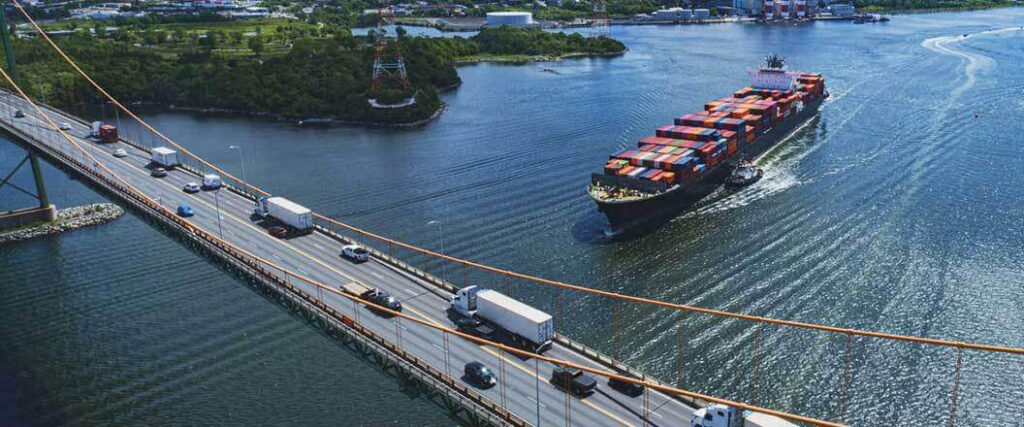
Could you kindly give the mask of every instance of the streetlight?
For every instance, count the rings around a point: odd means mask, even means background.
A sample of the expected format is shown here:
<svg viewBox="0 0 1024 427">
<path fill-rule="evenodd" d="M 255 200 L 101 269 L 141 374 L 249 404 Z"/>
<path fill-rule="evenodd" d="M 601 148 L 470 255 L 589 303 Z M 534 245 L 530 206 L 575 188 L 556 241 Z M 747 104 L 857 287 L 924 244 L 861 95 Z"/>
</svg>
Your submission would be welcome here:
<svg viewBox="0 0 1024 427">
<path fill-rule="evenodd" d="M 242 171 L 242 175 L 243 187 L 247 192 L 247 185 L 246 170 L 244 160 L 244 156 L 243 156 L 241 147 L 236 145 L 231 145 L 228 149 L 234 149 L 238 150 Z"/>
<path fill-rule="evenodd" d="M 427 223 L 429 225 L 436 225 L 439 231 L 441 239 L 441 251 L 442 255 L 446 255 L 444 240 L 444 233 L 441 221 L 437 220 L 432 220 Z M 442 281 L 447 283 L 446 276 L 446 270 L 445 268 L 446 260 L 442 259 L 441 268 L 442 266 Z"/>
</svg>

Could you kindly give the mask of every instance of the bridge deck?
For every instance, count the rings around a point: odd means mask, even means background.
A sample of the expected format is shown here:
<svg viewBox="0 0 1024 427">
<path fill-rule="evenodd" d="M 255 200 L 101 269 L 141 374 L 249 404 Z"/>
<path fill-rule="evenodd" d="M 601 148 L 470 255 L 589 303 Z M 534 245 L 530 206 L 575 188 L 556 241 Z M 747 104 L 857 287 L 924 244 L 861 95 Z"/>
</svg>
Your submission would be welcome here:
<svg viewBox="0 0 1024 427">
<path fill-rule="evenodd" d="M 170 171 L 166 178 L 152 178 L 145 166 L 149 163 L 149 153 L 125 143 L 99 144 L 85 137 L 90 131 L 84 123 L 57 110 L 46 109 L 54 122 L 72 124 L 67 132 L 108 168 L 130 183 L 173 210 L 179 203 L 191 206 L 196 212 L 188 221 L 216 235 L 220 229 L 224 240 L 322 283 L 339 285 L 354 281 L 386 290 L 402 302 L 405 313 L 452 327 L 446 315 L 448 292 L 376 258 L 358 265 L 339 257 L 343 243 L 337 239 L 319 232 L 294 238 L 278 239 L 269 235 L 262 224 L 251 219 L 252 201 L 232 191 L 185 193 L 181 190 L 186 182 L 200 182 L 200 178 L 181 168 Z M 500 372 L 497 351 L 452 336 L 449 342 L 451 375 L 459 377 L 465 364 L 471 361 L 481 361 L 498 373 L 498 385 L 490 389 L 477 391 L 530 423 L 545 425 L 566 425 L 565 394 L 547 382 L 554 365 L 505 355 L 504 374 Z M 649 391 L 647 406 L 649 415 L 645 422 L 643 396 L 630 397 L 613 390 L 602 379 L 595 394 L 583 399 L 571 398 L 569 412 L 572 423 L 578 425 L 636 425 L 673 426 L 688 425 L 694 409 L 680 400 L 655 391 Z M 441 332 L 410 322 L 402 322 L 398 334 L 395 320 L 382 317 L 339 296 L 324 293 L 325 302 L 340 312 L 354 318 L 365 327 L 403 347 L 407 351 L 441 371 L 447 367 Z M 0 123 L 29 136 L 32 144 L 43 144 L 85 161 L 84 156 L 47 125 L 24 100 L 13 96 L 0 96 Z M 545 355 L 603 369 L 608 367 L 557 342 Z M 291 283 L 316 296 L 315 288 L 297 280 Z M 114 158 L 112 151 L 122 148 L 129 153 L 126 158 Z M 14 119 L 11 109 L 20 109 L 27 117 Z M 218 202 L 221 214 L 219 229 L 216 215 Z M 540 421 L 536 418 L 540 400 Z"/>
</svg>

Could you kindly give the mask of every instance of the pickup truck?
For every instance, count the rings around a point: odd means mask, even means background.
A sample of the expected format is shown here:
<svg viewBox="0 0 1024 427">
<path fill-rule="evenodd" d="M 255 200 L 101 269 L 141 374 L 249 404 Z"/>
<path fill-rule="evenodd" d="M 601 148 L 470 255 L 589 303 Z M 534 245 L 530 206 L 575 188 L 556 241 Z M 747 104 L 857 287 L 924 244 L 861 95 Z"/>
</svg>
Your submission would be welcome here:
<svg viewBox="0 0 1024 427">
<path fill-rule="evenodd" d="M 592 393 L 596 387 L 597 381 L 591 376 L 584 373 L 580 370 L 566 367 L 559 366 L 554 369 L 551 379 L 552 384 L 579 397 L 584 397 Z"/>
</svg>

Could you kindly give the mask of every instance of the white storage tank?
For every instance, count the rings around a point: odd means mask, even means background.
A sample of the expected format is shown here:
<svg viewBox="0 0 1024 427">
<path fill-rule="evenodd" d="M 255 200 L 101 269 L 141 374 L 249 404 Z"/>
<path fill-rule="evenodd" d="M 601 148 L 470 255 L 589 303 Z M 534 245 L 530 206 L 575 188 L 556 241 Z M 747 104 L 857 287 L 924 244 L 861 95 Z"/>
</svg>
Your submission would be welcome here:
<svg viewBox="0 0 1024 427">
<path fill-rule="evenodd" d="M 693 9 L 693 18 L 699 20 L 705 19 L 709 19 L 711 15 L 710 14 L 710 10 L 708 9 Z"/>
<path fill-rule="evenodd" d="M 485 24 L 488 26 L 500 26 L 504 25 L 520 27 L 534 25 L 532 13 L 526 12 L 510 11 L 512 12 L 490 12 L 486 14 Z"/>
</svg>

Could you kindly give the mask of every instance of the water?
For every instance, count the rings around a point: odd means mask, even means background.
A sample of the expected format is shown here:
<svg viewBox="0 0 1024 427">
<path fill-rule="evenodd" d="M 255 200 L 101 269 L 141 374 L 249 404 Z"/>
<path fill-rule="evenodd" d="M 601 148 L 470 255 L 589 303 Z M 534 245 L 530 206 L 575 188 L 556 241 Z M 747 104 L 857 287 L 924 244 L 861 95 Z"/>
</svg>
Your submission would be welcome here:
<svg viewBox="0 0 1024 427">
<path fill-rule="evenodd" d="M 239 153 L 226 147 L 241 144 L 247 173 L 260 186 L 358 226 L 438 250 L 442 234 L 449 253 L 550 278 L 647 297 L 785 319 L 1009 346 L 1024 346 L 1024 270 L 1020 266 L 1024 158 L 1018 135 L 1024 134 L 1024 38 L 1022 9 L 897 17 L 888 24 L 819 23 L 807 26 L 727 25 L 611 28 L 631 49 L 624 57 L 512 66 L 483 64 L 459 68 L 465 84 L 444 96 L 449 111 L 427 127 L 404 131 L 352 128 L 300 129 L 284 123 L 172 113 L 148 115 L 150 121 L 213 162 L 240 174 Z M 257 423 L 443 425 L 451 422 L 429 404 L 402 395 L 392 381 L 130 214 L 114 224 L 0 248 L 0 274 L 4 383 L 3 400 L 17 404 L 18 421 L 27 424 Z M 640 238 L 617 244 L 603 241 L 600 218 L 583 190 L 591 172 L 599 171 L 609 151 L 629 146 L 658 126 L 746 84 L 746 70 L 771 51 L 787 57 L 793 68 L 825 73 L 832 96 L 816 120 L 765 159 L 766 179 L 736 195 L 717 194 L 701 207 Z M 736 399 L 749 400 L 755 330 L 748 324 L 627 306 L 619 311 L 621 358 L 651 374 L 670 381 L 677 379 L 677 327 L 683 327 L 686 388 Z M 847 421 L 858 425 L 934 425 L 947 422 L 954 351 L 855 338 Z M 755 403 L 837 420 L 844 372 L 844 338 L 789 329 L 763 328 Z M 1024 371 L 1022 358 L 965 352 L 957 425 L 1021 425 Z M 565 294 L 565 319 L 559 329 L 605 352 L 614 353 L 608 302 Z M 51 170 L 47 176 L 58 205 L 103 200 L 97 194 Z M 514 296 L 554 311 L 554 292 L 514 282 Z M 16 147 L 0 145 L 0 171 L 19 161 Z M 29 203 L 4 189 L 0 208 Z M 490 277 L 470 276 L 487 284 L 499 285 Z"/>
</svg>

